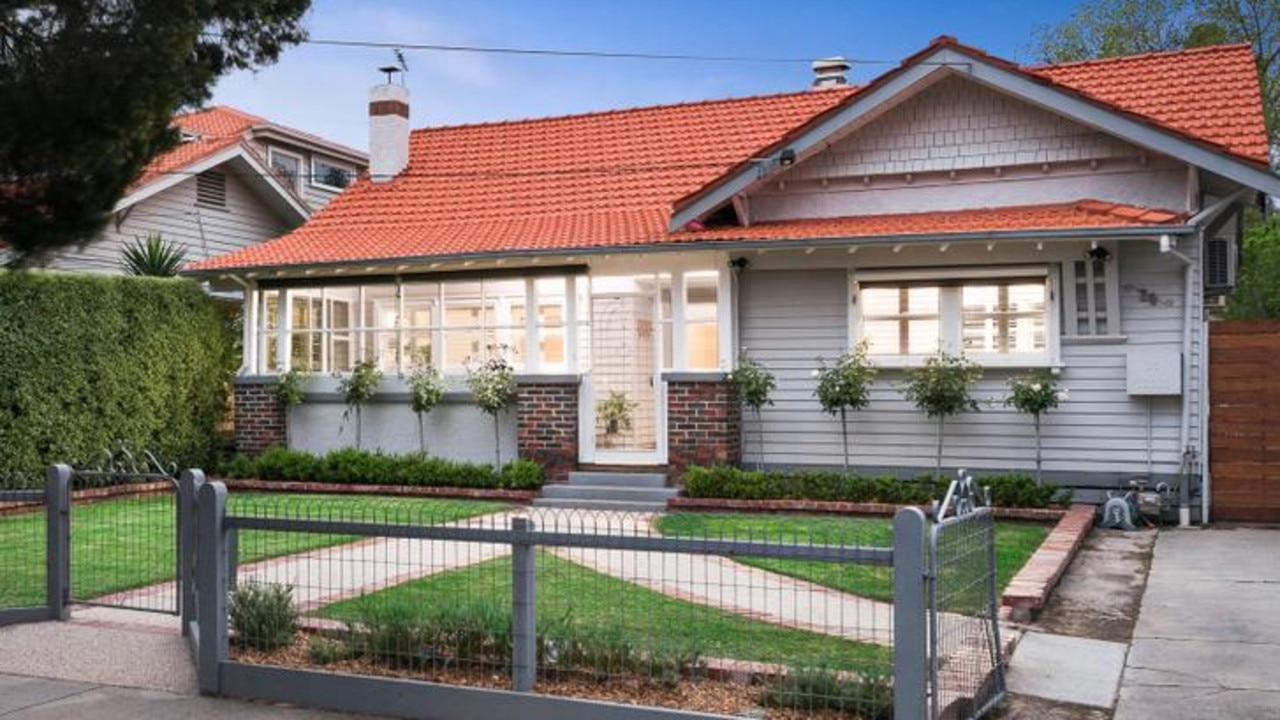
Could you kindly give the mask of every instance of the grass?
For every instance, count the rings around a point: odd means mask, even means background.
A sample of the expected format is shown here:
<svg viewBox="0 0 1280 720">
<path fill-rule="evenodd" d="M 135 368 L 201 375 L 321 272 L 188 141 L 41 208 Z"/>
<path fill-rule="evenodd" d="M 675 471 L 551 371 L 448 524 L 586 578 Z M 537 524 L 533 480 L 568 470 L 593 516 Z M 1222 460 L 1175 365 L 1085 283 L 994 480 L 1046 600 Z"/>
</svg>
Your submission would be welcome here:
<svg viewBox="0 0 1280 720">
<path fill-rule="evenodd" d="M 843 517 L 743 514 L 680 513 L 663 516 L 658 522 L 658 530 L 666 536 L 750 539 L 764 542 L 827 545 L 888 547 L 892 545 L 892 520 L 885 518 L 849 518 Z M 738 562 L 864 597 L 887 601 L 892 601 L 892 568 L 770 558 L 737 558 Z M 996 524 L 997 575 L 1002 591 L 1050 532 L 1048 527 L 1036 524 L 1002 522 Z"/>
<path fill-rule="evenodd" d="M 101 501 L 72 503 L 72 598 L 82 600 L 171 580 L 176 576 L 175 495 L 153 494 Z M 475 501 L 341 495 L 337 496 L 239 493 L 229 494 L 228 513 L 257 516 L 431 524 L 449 522 L 505 509 L 503 504 Z M 45 523 L 42 511 L 0 517 L 0 607 L 23 607 L 43 604 L 45 577 Z M 350 536 L 253 531 L 244 531 L 239 539 L 241 564 L 357 540 Z"/>
<path fill-rule="evenodd" d="M 884 669 L 892 665 L 889 648 L 771 624 L 675 598 L 605 575 L 540 550 L 537 561 L 536 611 L 540 626 L 569 618 L 580 630 L 639 647 L 661 650 L 697 650 L 702 656 L 802 666 L 820 666 L 851 670 Z M 382 591 L 326 606 L 320 614 L 333 619 L 357 621 L 374 605 L 431 607 L 441 603 L 461 605 L 481 601 L 511 606 L 511 558 L 507 556 L 405 583 Z"/>
</svg>

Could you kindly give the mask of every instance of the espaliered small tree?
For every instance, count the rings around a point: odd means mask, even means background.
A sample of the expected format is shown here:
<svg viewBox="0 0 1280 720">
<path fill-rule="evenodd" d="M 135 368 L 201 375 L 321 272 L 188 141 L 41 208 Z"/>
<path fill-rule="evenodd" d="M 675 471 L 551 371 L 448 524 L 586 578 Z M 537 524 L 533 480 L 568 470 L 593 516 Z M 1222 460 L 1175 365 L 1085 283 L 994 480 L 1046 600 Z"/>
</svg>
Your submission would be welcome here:
<svg viewBox="0 0 1280 720">
<path fill-rule="evenodd" d="M 502 466 L 500 432 L 500 416 L 512 407 L 516 400 L 517 389 L 513 368 L 501 352 L 493 354 L 488 361 L 474 365 L 468 365 L 466 383 L 473 396 L 474 403 L 484 412 L 493 418 L 495 443 L 495 471 L 500 471 Z"/>
<path fill-rule="evenodd" d="M 1057 378 L 1047 370 L 1041 370 L 1024 375 L 1016 376 L 1009 381 L 1010 395 L 1005 401 L 1006 406 L 1014 407 L 1017 411 L 1032 415 L 1035 438 L 1035 455 L 1036 481 L 1042 480 L 1042 446 L 1041 423 L 1043 414 L 1058 407 L 1060 403 L 1067 395 L 1067 390 L 1057 387 Z"/>
<path fill-rule="evenodd" d="M 935 475 L 941 477 L 945 423 L 947 418 L 966 412 L 975 412 L 979 410 L 979 402 L 971 396 L 973 387 L 983 375 L 983 367 L 961 355 L 954 355 L 941 349 L 926 359 L 924 365 L 907 371 L 905 384 L 900 388 L 900 393 L 937 423 Z"/>
<path fill-rule="evenodd" d="M 365 360 L 356 363 L 351 373 L 339 377 L 338 390 L 343 395 L 347 408 L 343 414 L 344 426 L 354 412 L 356 431 L 356 448 L 362 448 L 362 409 L 373 397 L 384 375 L 374 361 Z"/>
<path fill-rule="evenodd" d="M 755 416 L 758 433 L 758 465 L 763 463 L 764 453 L 764 433 L 761 415 L 762 407 L 774 404 L 771 395 L 776 387 L 776 377 L 763 365 L 749 356 L 744 348 L 739 356 L 736 368 L 726 376 L 736 400 L 743 406 L 751 410 Z"/>
<path fill-rule="evenodd" d="M 843 470 L 849 472 L 850 448 L 848 425 L 848 412 L 865 409 L 870 404 L 870 392 L 878 371 L 867 356 L 867 345 L 865 340 L 839 357 L 833 365 L 828 366 L 823 358 L 819 358 L 819 368 L 813 372 L 818 382 L 815 393 L 824 412 L 840 418 L 843 444 Z"/>
</svg>

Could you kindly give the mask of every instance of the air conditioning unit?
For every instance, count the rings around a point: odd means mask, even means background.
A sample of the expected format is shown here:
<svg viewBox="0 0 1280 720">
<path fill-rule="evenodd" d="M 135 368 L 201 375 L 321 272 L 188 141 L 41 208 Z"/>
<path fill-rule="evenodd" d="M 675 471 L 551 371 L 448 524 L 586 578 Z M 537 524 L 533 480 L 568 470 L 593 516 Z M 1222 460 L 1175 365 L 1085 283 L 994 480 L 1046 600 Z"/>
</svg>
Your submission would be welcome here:
<svg viewBox="0 0 1280 720">
<path fill-rule="evenodd" d="M 1237 282 L 1243 221 L 1241 208 L 1237 207 L 1225 213 L 1207 229 L 1204 250 L 1204 283 L 1206 291 L 1225 292 L 1234 288 Z"/>
</svg>

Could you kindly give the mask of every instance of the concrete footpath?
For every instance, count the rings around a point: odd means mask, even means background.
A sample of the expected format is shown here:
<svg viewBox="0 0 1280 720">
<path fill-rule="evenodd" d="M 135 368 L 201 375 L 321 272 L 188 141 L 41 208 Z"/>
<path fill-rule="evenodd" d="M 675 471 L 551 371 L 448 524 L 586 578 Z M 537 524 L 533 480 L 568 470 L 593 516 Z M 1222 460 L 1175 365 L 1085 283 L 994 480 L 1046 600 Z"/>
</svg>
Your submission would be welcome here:
<svg viewBox="0 0 1280 720">
<path fill-rule="evenodd" d="M 0 718 L 7 720 L 60 720 L 64 718 L 83 720 L 222 720 L 229 718 L 249 720 L 337 720 L 354 716 L 248 703 L 154 690 L 0 674 Z"/>
<path fill-rule="evenodd" d="M 1114 720 L 1189 720 L 1205 718 L 1268 719 L 1280 717 L 1280 529 L 1242 528 L 1214 528 L 1206 530 L 1171 530 L 1161 531 L 1121 683 Z"/>
</svg>

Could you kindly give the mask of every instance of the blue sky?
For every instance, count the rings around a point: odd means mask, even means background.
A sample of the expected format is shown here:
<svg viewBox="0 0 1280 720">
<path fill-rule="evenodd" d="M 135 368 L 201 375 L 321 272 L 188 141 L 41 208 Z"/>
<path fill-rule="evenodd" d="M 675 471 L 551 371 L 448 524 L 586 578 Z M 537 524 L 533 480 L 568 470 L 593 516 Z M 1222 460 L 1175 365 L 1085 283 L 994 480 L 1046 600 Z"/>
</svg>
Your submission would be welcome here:
<svg viewBox="0 0 1280 720">
<path fill-rule="evenodd" d="M 375 2 L 315 0 L 306 22 L 313 38 L 763 57 L 806 58 L 840 55 L 856 59 L 897 61 L 944 33 L 1008 59 L 1029 62 L 1033 29 L 1039 24 L 1059 21 L 1070 14 L 1072 3 L 1041 0 L 1006 2 L 815 0 L 760 1 L 660 0 L 458 0 Z M 409 51 L 407 55 L 413 127 L 543 116 L 631 106 L 799 90 L 807 86 L 810 73 L 807 63 L 720 63 L 551 58 Z M 230 105 L 360 148 L 366 147 L 366 90 L 381 77 L 374 69 L 393 60 L 389 50 L 306 45 L 289 49 L 276 66 L 227 76 L 215 87 L 213 103 Z M 884 72 L 891 65 L 855 62 L 854 81 L 865 80 Z"/>
</svg>

